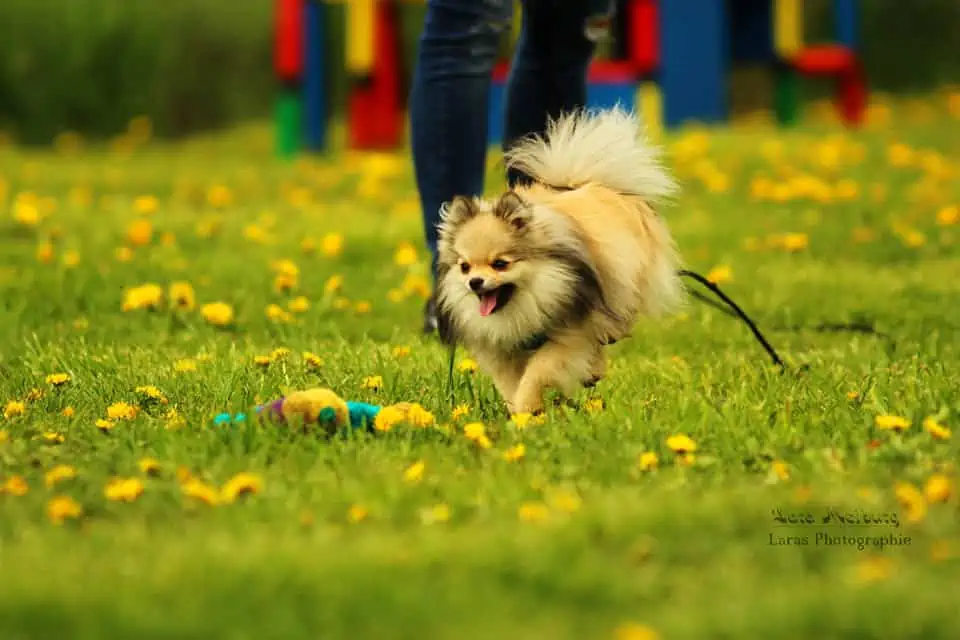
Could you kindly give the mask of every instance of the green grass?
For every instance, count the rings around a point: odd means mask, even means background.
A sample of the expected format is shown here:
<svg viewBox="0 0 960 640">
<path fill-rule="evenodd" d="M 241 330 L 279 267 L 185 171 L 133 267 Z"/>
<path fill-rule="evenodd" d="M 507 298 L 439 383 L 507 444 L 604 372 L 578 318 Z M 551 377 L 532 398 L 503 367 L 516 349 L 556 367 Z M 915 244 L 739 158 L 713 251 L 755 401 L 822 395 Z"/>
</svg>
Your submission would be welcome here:
<svg viewBox="0 0 960 640">
<path fill-rule="evenodd" d="M 723 265 L 734 274 L 722 287 L 751 313 L 792 369 L 780 376 L 743 325 L 696 301 L 678 318 L 639 325 L 633 338 L 611 348 L 611 375 L 596 388 L 550 410 L 546 422 L 521 430 L 508 421 L 487 378 L 458 370 L 454 403 L 469 405 L 468 415 L 453 420 L 443 348 L 418 334 L 423 298 L 415 292 L 392 302 L 387 293 L 424 277 L 424 255 L 409 158 L 340 154 L 284 165 L 273 160 L 268 132 L 257 126 L 173 146 L 149 145 L 129 152 L 0 150 L 0 402 L 24 401 L 24 414 L 0 419 L 0 573 L 0 638 L 491 638 L 641 638 L 627 623 L 650 626 L 663 638 L 953 638 L 960 623 L 955 602 L 960 538 L 956 496 L 896 497 L 897 483 L 910 483 L 922 495 L 931 476 L 954 481 L 957 437 L 937 441 L 922 425 L 929 415 L 955 430 L 958 424 L 958 230 L 947 218 L 958 202 L 960 129 L 938 96 L 925 103 L 934 113 L 896 106 L 893 126 L 854 133 L 814 122 L 793 133 L 747 127 L 673 135 L 667 142 L 685 193 L 666 214 L 689 266 L 704 272 Z M 330 387 L 346 398 L 381 403 L 420 401 L 446 429 L 399 426 L 386 433 L 321 436 L 268 425 L 213 426 L 212 416 L 315 385 Z M 782 192 L 778 203 L 750 195 L 757 176 L 813 175 L 832 186 L 850 179 L 858 192 L 847 199 Z M 121 311 L 125 289 L 150 282 L 165 287 L 177 280 L 193 284 L 198 308 Z M 217 489 L 239 472 L 256 474 L 261 490 L 212 507 L 182 494 L 179 467 Z M 897 526 L 776 525 L 774 511 L 824 516 L 829 508 L 896 517 Z M 124 263 L 118 257 L 142 194 L 158 198 L 151 240 Z M 95 425 L 114 402 L 138 403 L 138 386 L 155 385 L 167 400 L 104 432 Z M 276 293 L 271 262 L 292 259 L 301 270 L 296 293 Z M 144 492 L 132 502 L 107 500 L 104 488 L 113 477 L 140 478 Z M 216 300 L 233 305 L 236 321 L 226 330 L 204 323 L 198 307 Z M 271 322 L 264 309 L 301 294 L 311 305 L 290 322 Z M 813 330 L 818 323 L 870 319 L 885 336 Z M 822 535 L 897 536 L 900 545 L 817 544 Z M 57 525 L 47 517 L 53 496 L 72 497 L 84 514 Z M 695 459 L 685 465 L 665 442 L 678 433 L 696 441 Z M 484 422 L 494 446 L 482 450 L 463 435 L 466 422 Z M 767 244 L 778 233 L 806 234 L 807 246 L 793 253 Z M 879 430 L 874 418 L 889 413 L 911 422 L 904 433 Z M 77 475 L 48 489 L 44 474 L 57 465 L 70 465 Z M 910 166 L 892 166 L 887 153 L 894 142 L 913 150 Z M 319 249 L 326 234 L 342 234 L 342 254 L 328 257 Z M 414 265 L 396 265 L 394 253 L 406 241 L 418 248 Z M 770 545 L 771 536 L 808 536 L 807 545 Z M 149 456 L 162 466 L 157 476 L 144 475 L 137 462 Z M 254 359 L 282 347 L 291 351 L 263 368 Z M 644 451 L 658 455 L 659 468 L 643 471 L 637 461 Z M 227 187 L 231 202 L 210 203 L 210 187 Z M 18 222 L 33 206 L 46 213 L 36 226 Z M 62 371 L 71 381 L 54 389 L 45 377 Z M 421 480 L 406 481 L 405 470 L 422 460 Z M 503 454 L 522 442 L 525 456 L 508 462 Z M 323 357 L 318 369 L 303 363 L 304 350 Z M 27 481 L 26 494 L 9 491 L 14 475 Z M 430 521 L 437 504 L 449 509 L 448 521 Z M 364 387 L 366 376 L 383 376 L 379 392 Z M 324 292 L 333 275 L 344 278 L 340 292 Z M 196 372 L 175 371 L 182 359 L 194 359 Z M 347 519 L 352 507 L 368 512 L 359 523 Z M 489 191 L 504 186 L 492 166 Z M 318 251 L 303 253 L 304 238 L 314 238 Z M 173 407 L 184 423 L 169 429 Z M 49 242 L 49 263 L 36 255 Z"/>
</svg>

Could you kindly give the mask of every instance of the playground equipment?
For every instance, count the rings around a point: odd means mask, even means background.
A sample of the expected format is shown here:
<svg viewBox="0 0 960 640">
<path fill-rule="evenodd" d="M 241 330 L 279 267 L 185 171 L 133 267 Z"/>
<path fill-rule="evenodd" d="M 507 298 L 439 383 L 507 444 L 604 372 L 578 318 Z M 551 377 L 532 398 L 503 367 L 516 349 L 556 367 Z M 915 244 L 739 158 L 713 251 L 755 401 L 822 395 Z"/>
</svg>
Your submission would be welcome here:
<svg viewBox="0 0 960 640">
<path fill-rule="evenodd" d="M 775 74 L 774 108 L 779 124 L 788 125 L 795 121 L 800 103 L 800 77 L 834 79 L 837 109 L 849 127 L 861 124 L 867 100 L 867 83 L 858 55 L 858 0 L 832 0 L 835 43 L 805 44 L 803 30 L 803 0 L 622 0 L 616 17 L 624 40 L 618 59 L 593 61 L 588 72 L 588 106 L 602 108 L 619 104 L 637 110 L 652 133 L 689 122 L 714 123 L 726 121 L 729 112 L 728 77 L 734 64 L 745 62 L 768 63 Z M 281 86 L 277 107 L 277 144 L 279 154 L 290 157 L 302 146 L 317 152 L 325 147 L 330 103 L 326 90 L 329 61 L 325 53 L 325 35 L 329 26 L 328 4 L 343 4 L 345 15 L 345 59 L 350 85 L 347 107 L 348 145 L 355 149 L 393 149 L 402 143 L 405 101 L 401 97 L 398 0 L 276 0 L 276 73 Z M 510 64 L 503 60 L 494 67 L 490 94 L 489 139 L 493 145 L 502 141 L 504 92 Z"/>
</svg>

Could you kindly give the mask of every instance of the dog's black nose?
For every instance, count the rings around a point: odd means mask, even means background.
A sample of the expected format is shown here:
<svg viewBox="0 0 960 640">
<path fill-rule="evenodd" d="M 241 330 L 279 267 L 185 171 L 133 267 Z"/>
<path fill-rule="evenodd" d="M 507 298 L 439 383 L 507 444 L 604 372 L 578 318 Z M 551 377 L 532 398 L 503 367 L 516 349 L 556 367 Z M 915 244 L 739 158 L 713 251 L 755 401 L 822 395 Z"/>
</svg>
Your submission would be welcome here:
<svg viewBox="0 0 960 640">
<path fill-rule="evenodd" d="M 484 279 L 479 277 L 474 277 L 469 280 L 469 285 L 472 290 L 476 292 L 482 290 L 484 283 Z"/>
</svg>

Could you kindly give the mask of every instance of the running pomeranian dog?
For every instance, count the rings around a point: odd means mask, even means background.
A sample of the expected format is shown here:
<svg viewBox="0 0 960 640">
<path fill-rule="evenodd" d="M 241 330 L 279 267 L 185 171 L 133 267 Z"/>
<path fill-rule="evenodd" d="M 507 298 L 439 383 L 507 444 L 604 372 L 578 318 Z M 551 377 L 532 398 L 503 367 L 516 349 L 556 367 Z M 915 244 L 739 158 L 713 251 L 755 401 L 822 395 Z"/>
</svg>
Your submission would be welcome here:
<svg viewBox="0 0 960 640">
<path fill-rule="evenodd" d="M 606 370 L 604 347 L 628 335 L 639 315 L 657 317 L 676 308 L 684 293 L 677 274 L 678 256 L 668 228 L 652 207 L 675 191 L 675 182 L 661 164 L 658 150 L 639 138 L 640 126 L 634 114 L 618 108 L 597 112 L 578 111 L 549 122 L 545 138 L 530 137 L 506 152 L 506 164 L 528 175 L 533 181 L 494 200 L 458 197 L 444 206 L 439 227 L 438 268 L 438 323 L 447 340 L 464 345 L 495 384 L 511 413 L 542 412 L 544 393 L 549 387 L 568 395 L 603 378 Z"/>
</svg>

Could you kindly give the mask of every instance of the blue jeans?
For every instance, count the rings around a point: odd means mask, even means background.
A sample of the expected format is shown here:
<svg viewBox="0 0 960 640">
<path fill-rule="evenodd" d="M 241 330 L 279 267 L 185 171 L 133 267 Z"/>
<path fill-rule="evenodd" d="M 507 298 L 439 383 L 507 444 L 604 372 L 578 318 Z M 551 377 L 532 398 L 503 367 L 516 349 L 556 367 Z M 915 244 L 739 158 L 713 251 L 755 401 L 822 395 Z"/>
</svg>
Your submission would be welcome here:
<svg viewBox="0 0 960 640">
<path fill-rule="evenodd" d="M 437 236 L 440 206 L 457 195 L 481 195 L 483 188 L 488 142 L 487 123 L 491 77 L 503 35 L 510 29 L 513 13 L 513 0 L 428 0 L 424 29 L 421 36 L 409 103 L 414 166 L 423 214 L 425 234 L 435 273 Z M 506 87 L 505 108 L 504 149 L 525 135 L 543 132 L 548 118 L 586 105 L 586 72 L 596 46 L 585 30 L 589 18 L 611 14 L 612 0 L 524 0 L 522 7 L 522 26 Z M 511 186 L 524 177 L 509 173 L 508 178 Z"/>
</svg>

